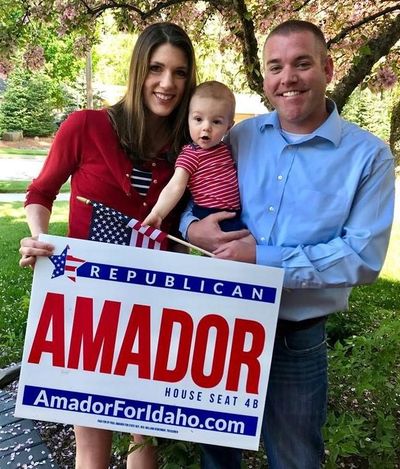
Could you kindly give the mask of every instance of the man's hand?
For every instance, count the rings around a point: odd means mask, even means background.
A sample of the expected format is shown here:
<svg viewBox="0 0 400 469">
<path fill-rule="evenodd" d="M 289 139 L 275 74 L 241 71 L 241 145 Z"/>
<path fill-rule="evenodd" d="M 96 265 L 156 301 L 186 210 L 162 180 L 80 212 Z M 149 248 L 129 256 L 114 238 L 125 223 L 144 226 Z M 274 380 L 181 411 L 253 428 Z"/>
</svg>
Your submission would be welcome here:
<svg viewBox="0 0 400 469">
<path fill-rule="evenodd" d="M 232 260 L 250 263 L 256 263 L 256 241 L 252 235 L 249 235 L 244 238 L 239 239 L 231 241 L 221 245 L 220 247 L 213 251 L 215 258 Z"/>
<path fill-rule="evenodd" d="M 230 241 L 237 240 L 247 237 L 249 235 L 249 231 L 245 229 L 229 232 L 223 232 L 219 226 L 219 222 L 226 219 L 232 218 L 236 215 L 232 212 L 219 212 L 207 216 L 203 219 L 190 224 L 187 233 L 188 238 L 191 243 L 208 251 L 213 252 L 220 246 L 230 242 Z"/>
</svg>

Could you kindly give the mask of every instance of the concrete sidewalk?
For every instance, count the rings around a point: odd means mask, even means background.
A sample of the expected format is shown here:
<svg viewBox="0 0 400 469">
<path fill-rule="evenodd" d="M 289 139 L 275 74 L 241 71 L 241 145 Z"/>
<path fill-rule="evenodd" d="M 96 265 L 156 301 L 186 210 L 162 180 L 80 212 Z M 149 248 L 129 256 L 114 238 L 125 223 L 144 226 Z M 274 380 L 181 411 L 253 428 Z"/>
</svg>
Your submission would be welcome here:
<svg viewBox="0 0 400 469">
<path fill-rule="evenodd" d="M 4 181 L 10 180 L 19 181 L 30 181 L 38 175 L 43 164 L 44 158 L 41 157 L 28 158 L 30 159 L 20 158 L 0 158 L 0 179 Z M 14 194 L 10 193 L 0 193 L 0 202 L 6 202 L 25 201 L 25 194 L 23 193 Z M 60 201 L 69 200 L 70 194 L 66 193 L 62 193 L 58 195 L 57 200 Z"/>
<path fill-rule="evenodd" d="M 0 180 L 30 180 L 38 175 L 40 170 L 43 165 L 44 157 L 24 158 L 0 158 Z"/>
<path fill-rule="evenodd" d="M 21 201 L 22 203 L 25 199 L 25 194 L 23 193 L 0 193 L 0 202 L 5 202 L 3 203 L 12 202 L 16 202 Z M 57 197 L 56 201 L 68 201 L 70 197 L 70 193 L 60 193 Z"/>
</svg>

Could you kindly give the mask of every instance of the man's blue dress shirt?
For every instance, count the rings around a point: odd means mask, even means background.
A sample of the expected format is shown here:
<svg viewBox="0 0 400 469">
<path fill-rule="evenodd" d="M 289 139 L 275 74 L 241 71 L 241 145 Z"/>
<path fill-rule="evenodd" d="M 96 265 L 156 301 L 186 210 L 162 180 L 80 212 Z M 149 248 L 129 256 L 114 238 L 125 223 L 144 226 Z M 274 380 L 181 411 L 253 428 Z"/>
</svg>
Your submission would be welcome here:
<svg viewBox="0 0 400 469">
<path fill-rule="evenodd" d="M 243 121 L 231 129 L 228 142 L 237 161 L 239 185 L 242 205 L 242 219 L 257 241 L 256 263 L 285 269 L 285 273 L 280 312 L 280 318 L 296 321 L 324 315 L 347 308 L 351 286 L 374 282 L 383 264 L 389 239 L 394 207 L 394 161 L 388 146 L 377 137 L 340 117 L 334 104 L 328 100 L 329 117 L 317 130 L 293 143 L 288 143 L 282 134 L 278 114 L 273 112 Z M 185 235 L 190 222 L 195 220 L 188 211 L 182 218 L 181 229 Z"/>
</svg>

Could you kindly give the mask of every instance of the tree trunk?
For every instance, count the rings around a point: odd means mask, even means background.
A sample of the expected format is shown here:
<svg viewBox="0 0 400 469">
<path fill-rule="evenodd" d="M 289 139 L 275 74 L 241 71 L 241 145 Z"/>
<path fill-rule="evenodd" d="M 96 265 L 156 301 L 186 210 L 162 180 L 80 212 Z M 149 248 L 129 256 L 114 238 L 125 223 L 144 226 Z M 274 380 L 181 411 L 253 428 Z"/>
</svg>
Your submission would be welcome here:
<svg viewBox="0 0 400 469">
<path fill-rule="evenodd" d="M 400 98 L 395 104 L 392 109 L 391 117 L 390 140 L 390 146 L 393 154 L 395 158 L 395 165 L 400 167 Z"/>
<path fill-rule="evenodd" d="M 87 52 L 86 61 L 85 73 L 86 81 L 86 108 L 89 109 L 93 109 L 93 98 L 92 77 L 92 60 L 91 51 Z"/>
</svg>

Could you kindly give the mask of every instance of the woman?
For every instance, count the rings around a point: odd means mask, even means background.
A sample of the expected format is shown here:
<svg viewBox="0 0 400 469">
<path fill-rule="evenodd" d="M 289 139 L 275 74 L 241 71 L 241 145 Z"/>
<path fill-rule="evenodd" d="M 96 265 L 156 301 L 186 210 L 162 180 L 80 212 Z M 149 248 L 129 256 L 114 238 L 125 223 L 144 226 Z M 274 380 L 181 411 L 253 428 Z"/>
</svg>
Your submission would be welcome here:
<svg viewBox="0 0 400 469">
<path fill-rule="evenodd" d="M 68 236 L 84 239 L 88 237 L 92 207 L 84 204 L 76 199 L 77 195 L 103 203 L 139 220 L 143 220 L 150 212 L 162 189 L 167 183 L 173 173 L 173 160 L 187 139 L 187 113 L 190 96 L 196 84 L 194 51 L 190 39 L 180 27 L 171 23 L 157 23 L 146 28 L 138 38 L 132 54 L 126 94 L 118 103 L 106 109 L 96 111 L 88 110 L 75 112 L 64 122 L 57 134 L 47 159 L 39 176 L 29 186 L 25 203 L 27 218 L 32 237 L 21 239 L 21 267 L 34 266 L 37 256 L 52 256 L 53 246 L 36 240 L 39 233 L 47 233 L 53 201 L 63 183 L 71 176 L 71 193 L 68 232 Z M 111 431 L 76 426 L 76 469 L 99 469 L 108 467 L 112 435 Z M 150 468 L 155 466 L 155 459 L 151 446 L 133 453 L 128 458 L 128 468 Z M 174 215 L 165 219 L 161 229 L 170 232 L 174 221 Z M 135 441 L 142 441 L 137 435 Z"/>
</svg>

